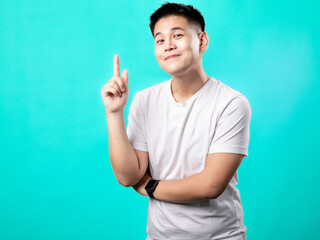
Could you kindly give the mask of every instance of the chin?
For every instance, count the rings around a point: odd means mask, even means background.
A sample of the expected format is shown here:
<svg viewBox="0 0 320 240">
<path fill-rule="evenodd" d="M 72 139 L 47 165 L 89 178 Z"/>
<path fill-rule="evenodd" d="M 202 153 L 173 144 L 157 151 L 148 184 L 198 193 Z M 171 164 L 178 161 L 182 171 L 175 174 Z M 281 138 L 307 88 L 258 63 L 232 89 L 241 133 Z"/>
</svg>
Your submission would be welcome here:
<svg viewBox="0 0 320 240">
<path fill-rule="evenodd" d="M 172 75 L 181 75 L 186 74 L 187 70 L 187 68 L 185 67 L 165 67 L 167 68 L 162 67 L 162 68 L 167 74 Z"/>
<path fill-rule="evenodd" d="M 164 71 L 171 76 L 179 76 L 187 74 L 185 71 Z"/>
</svg>

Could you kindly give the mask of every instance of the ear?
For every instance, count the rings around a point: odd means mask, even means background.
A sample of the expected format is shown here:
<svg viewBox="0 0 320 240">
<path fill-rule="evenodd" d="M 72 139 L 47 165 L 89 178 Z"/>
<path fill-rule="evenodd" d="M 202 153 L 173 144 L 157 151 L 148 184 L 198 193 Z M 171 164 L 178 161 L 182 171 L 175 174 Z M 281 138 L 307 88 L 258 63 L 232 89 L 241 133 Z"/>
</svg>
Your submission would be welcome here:
<svg viewBox="0 0 320 240">
<path fill-rule="evenodd" d="M 202 32 L 198 34 L 200 42 L 199 49 L 200 52 L 205 52 L 207 50 L 209 41 L 209 37 L 207 33 L 206 32 Z"/>
</svg>

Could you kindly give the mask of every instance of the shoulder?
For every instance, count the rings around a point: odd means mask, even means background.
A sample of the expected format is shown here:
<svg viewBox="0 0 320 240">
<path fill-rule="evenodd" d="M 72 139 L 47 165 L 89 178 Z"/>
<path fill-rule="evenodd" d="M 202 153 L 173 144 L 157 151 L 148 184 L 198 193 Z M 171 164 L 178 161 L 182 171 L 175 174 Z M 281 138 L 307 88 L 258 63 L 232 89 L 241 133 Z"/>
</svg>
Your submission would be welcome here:
<svg viewBox="0 0 320 240">
<path fill-rule="evenodd" d="M 151 94 L 151 93 L 155 93 L 161 91 L 163 87 L 164 87 L 168 84 L 170 80 L 166 81 L 165 81 L 154 85 L 146 88 L 137 92 L 137 94 L 142 95 L 140 96 L 145 96 Z"/>
<path fill-rule="evenodd" d="M 143 102 L 158 101 L 159 101 L 160 97 L 163 97 L 165 93 L 166 89 L 166 88 L 170 82 L 170 80 L 168 80 L 163 82 L 162 82 L 146 88 L 142 90 L 137 91 L 135 95 L 135 98 L 138 98 L 141 103 Z"/>
<path fill-rule="evenodd" d="M 250 108 L 250 104 L 246 96 L 240 92 L 236 90 L 219 80 L 214 79 L 214 83 L 213 86 L 212 91 L 215 91 L 218 104 L 219 105 L 220 113 L 226 109 L 227 108 L 234 107 L 241 108 L 246 111 L 251 111 Z"/>
<path fill-rule="evenodd" d="M 241 97 L 241 96 L 245 97 L 243 94 L 233 88 L 232 88 L 223 82 L 219 80 L 213 78 L 214 88 L 213 88 L 217 93 L 220 98 L 224 98 L 228 99 L 237 97 Z"/>
</svg>

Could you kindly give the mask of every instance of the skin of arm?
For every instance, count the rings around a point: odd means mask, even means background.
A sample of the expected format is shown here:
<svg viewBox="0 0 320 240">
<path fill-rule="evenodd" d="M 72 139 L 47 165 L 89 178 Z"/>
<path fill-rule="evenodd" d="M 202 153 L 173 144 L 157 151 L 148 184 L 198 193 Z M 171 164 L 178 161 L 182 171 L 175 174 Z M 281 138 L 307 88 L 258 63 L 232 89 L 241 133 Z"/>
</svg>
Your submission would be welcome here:
<svg viewBox="0 0 320 240">
<path fill-rule="evenodd" d="M 124 108 L 127 102 L 129 93 L 128 76 L 128 71 L 124 70 L 120 77 L 120 70 L 119 55 L 114 55 L 114 73 L 112 78 L 102 87 L 101 94 L 105 107 L 108 126 L 109 138 L 109 147 L 110 161 L 117 180 L 122 186 L 128 187 L 137 183 L 142 178 L 146 171 L 148 164 L 148 154 L 147 156 L 140 151 L 133 149 L 129 141 L 126 131 L 124 117 Z"/>
<path fill-rule="evenodd" d="M 160 181 L 156 189 L 153 194 L 156 199 L 169 202 L 178 203 L 185 203 L 198 201 L 208 199 L 214 199 L 220 196 L 225 190 L 233 176 L 236 172 L 242 161 L 244 155 L 232 153 L 212 153 L 207 155 L 205 168 L 200 172 L 182 179 L 174 180 L 166 180 Z M 140 194 L 144 196 L 148 196 L 145 190 L 145 187 L 151 177 L 147 172 L 143 177 L 133 188 Z"/>
<path fill-rule="evenodd" d="M 107 114 L 108 129 L 109 135 L 109 148 L 110 158 L 111 164 L 117 180 L 120 184 L 126 187 L 132 186 L 138 182 L 142 177 L 145 173 L 147 169 L 148 163 L 148 155 L 144 154 L 145 152 L 134 150 L 131 145 L 128 139 L 126 132 L 125 126 L 124 117 L 123 113 L 119 113 L 115 114 Z"/>
</svg>

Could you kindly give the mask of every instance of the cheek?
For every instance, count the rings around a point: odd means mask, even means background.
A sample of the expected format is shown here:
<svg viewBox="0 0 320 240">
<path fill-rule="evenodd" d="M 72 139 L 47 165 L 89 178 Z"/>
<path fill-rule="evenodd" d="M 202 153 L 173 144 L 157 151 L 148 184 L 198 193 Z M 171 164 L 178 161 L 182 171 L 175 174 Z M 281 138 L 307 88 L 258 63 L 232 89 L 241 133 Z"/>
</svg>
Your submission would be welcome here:
<svg viewBox="0 0 320 240">
<path fill-rule="evenodd" d="M 155 49 L 155 53 L 154 51 L 156 59 L 159 65 L 162 67 L 164 66 L 164 62 L 163 59 L 164 57 L 161 49 L 160 48 L 156 48 L 158 49 Z"/>
<path fill-rule="evenodd" d="M 192 53 L 198 55 L 200 50 L 200 43 L 199 39 L 195 39 L 195 38 L 190 42 L 189 46 L 190 48 Z"/>
<path fill-rule="evenodd" d="M 186 59 L 184 60 L 188 62 L 193 61 L 194 58 L 196 54 L 196 50 L 190 46 L 186 47 L 188 48 L 185 48 L 184 53 L 184 57 Z"/>
<path fill-rule="evenodd" d="M 161 56 L 161 52 L 159 48 L 155 48 L 154 53 L 157 60 L 160 61 Z"/>
<path fill-rule="evenodd" d="M 189 41 L 181 43 L 180 49 L 183 49 L 186 54 L 186 55 L 190 56 L 191 55 L 195 55 L 199 49 L 198 48 L 197 42 L 195 41 Z"/>
</svg>

